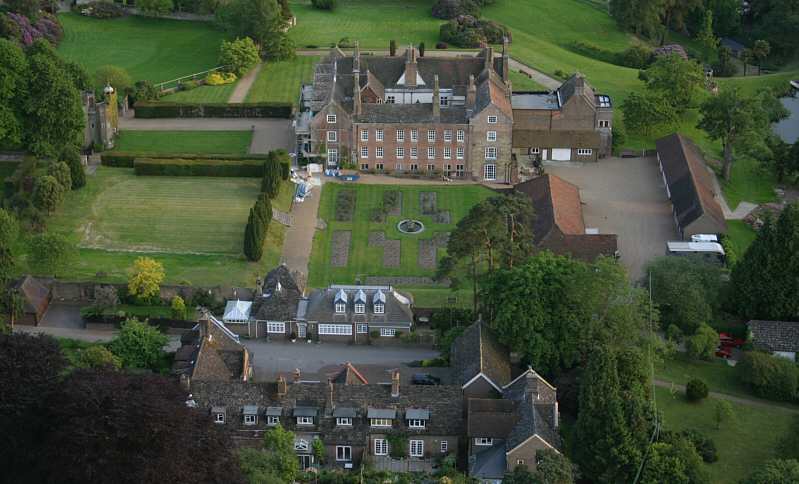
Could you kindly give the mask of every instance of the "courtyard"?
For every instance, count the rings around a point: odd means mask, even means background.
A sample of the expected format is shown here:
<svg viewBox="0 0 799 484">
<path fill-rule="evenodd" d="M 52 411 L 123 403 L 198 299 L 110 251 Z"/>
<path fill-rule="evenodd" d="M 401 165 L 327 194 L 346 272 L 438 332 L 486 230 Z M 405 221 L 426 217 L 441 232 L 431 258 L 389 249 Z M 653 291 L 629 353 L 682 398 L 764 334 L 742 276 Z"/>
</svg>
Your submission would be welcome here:
<svg viewBox="0 0 799 484">
<path fill-rule="evenodd" d="M 679 239 L 672 215 L 671 205 L 666 194 L 655 157 L 625 159 L 613 157 L 594 163 L 552 163 L 545 166 L 546 172 L 560 177 L 579 187 L 583 205 L 583 214 L 586 227 L 599 228 L 601 233 L 617 234 L 621 261 L 634 281 L 643 277 L 645 263 L 665 253 L 666 241 Z"/>
</svg>

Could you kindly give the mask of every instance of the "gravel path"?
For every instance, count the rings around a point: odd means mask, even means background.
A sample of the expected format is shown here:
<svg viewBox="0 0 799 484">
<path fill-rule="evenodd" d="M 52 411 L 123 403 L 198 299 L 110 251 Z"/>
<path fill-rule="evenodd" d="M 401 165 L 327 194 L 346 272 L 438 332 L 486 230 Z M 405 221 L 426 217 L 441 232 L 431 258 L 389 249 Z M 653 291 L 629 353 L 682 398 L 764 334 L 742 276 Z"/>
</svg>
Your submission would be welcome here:
<svg viewBox="0 0 799 484">
<path fill-rule="evenodd" d="M 246 75 L 239 80 L 229 98 L 227 103 L 243 103 L 248 93 L 262 68 L 263 63 L 258 63 L 254 68 L 249 71 Z"/>
</svg>

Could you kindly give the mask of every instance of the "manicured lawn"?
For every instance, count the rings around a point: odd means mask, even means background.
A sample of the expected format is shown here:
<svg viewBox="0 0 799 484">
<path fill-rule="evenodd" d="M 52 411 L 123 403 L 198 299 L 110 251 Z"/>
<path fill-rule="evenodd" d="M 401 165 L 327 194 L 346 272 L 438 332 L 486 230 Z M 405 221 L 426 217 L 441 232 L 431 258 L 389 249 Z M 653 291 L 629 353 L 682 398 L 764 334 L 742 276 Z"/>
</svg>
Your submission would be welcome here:
<svg viewBox="0 0 799 484">
<path fill-rule="evenodd" d="M 314 66 L 320 58 L 313 56 L 298 56 L 292 60 L 265 63 L 259 73 L 246 98 L 246 102 L 291 102 L 296 105 L 299 98 L 301 83 L 313 83 Z"/>
<path fill-rule="evenodd" d="M 388 49 L 390 39 L 395 39 L 398 45 L 417 45 L 421 42 L 425 42 L 427 47 L 432 48 L 438 40 L 439 27 L 444 21 L 432 17 L 431 12 L 432 3 L 426 0 L 409 0 L 401 2 L 395 2 L 387 0 L 344 0 L 338 2 L 336 9 L 332 12 L 313 8 L 309 2 L 290 2 L 291 10 L 298 20 L 297 25 L 288 32 L 299 48 L 325 48 L 345 37 L 360 41 L 361 48 L 373 48 Z"/>
<path fill-rule="evenodd" d="M 248 213 L 260 188 L 258 179 L 191 177 L 137 177 L 128 169 L 100 167 L 95 175 L 88 177 L 88 184 L 84 189 L 69 193 L 65 202 L 48 223 L 49 230 L 67 234 L 80 247 L 79 255 L 60 276 L 72 280 L 96 279 L 117 282 L 126 280 L 128 269 L 137 257 L 145 255 L 155 258 L 164 264 L 168 282 L 208 286 L 220 284 L 248 287 L 254 283 L 255 278 L 279 263 L 286 228 L 276 222 L 270 225 L 263 258 L 259 263 L 248 263 L 241 254 L 244 228 Z"/>
<path fill-rule="evenodd" d="M 413 296 L 414 302 L 414 306 L 418 308 L 445 308 L 449 307 L 466 308 L 472 308 L 473 304 L 473 294 L 471 289 L 461 289 L 453 291 L 445 288 L 416 287 L 400 286 L 402 292 L 409 293 Z M 455 298 L 455 302 L 451 304 L 451 298 Z"/>
<path fill-rule="evenodd" d="M 181 91 L 161 97 L 160 100 L 170 102 L 201 103 L 227 103 L 237 84 L 235 83 L 218 86 L 200 86 L 194 89 Z"/>
<path fill-rule="evenodd" d="M 751 473 L 752 468 L 770 458 L 776 457 L 776 445 L 786 431 L 794 415 L 786 410 L 775 407 L 764 408 L 740 404 L 732 402 L 736 421 L 723 424 L 719 431 L 714 421 L 715 399 L 709 398 L 697 404 L 688 403 L 680 392 L 673 396 L 668 389 L 656 388 L 657 408 L 662 413 L 664 426 L 668 430 L 696 429 L 713 439 L 717 447 L 719 460 L 714 463 L 705 465 L 713 483 L 736 483 Z"/>
<path fill-rule="evenodd" d="M 120 131 L 114 150 L 147 153 L 191 153 L 214 154 L 244 154 L 248 153 L 252 137 L 251 131 L 129 131 Z"/>
<path fill-rule="evenodd" d="M 310 264 L 309 286 L 322 287 L 332 283 L 351 283 L 360 278 L 364 283 L 367 276 L 434 276 L 434 269 L 425 269 L 418 264 L 419 240 L 432 238 L 437 234 L 451 231 L 457 223 L 473 205 L 493 194 L 489 189 L 476 185 L 454 186 L 450 187 L 434 186 L 347 185 L 336 183 L 327 183 L 322 190 L 319 217 L 326 221 L 327 228 L 316 233 Z M 383 248 L 368 245 L 369 234 L 374 231 L 384 232 L 387 239 L 400 240 L 401 246 L 399 267 L 383 267 Z M 371 222 L 371 211 L 382 206 L 383 192 L 398 189 L 402 194 L 402 217 L 389 216 L 385 223 Z M 331 240 L 334 231 L 351 231 L 351 240 L 348 255 L 348 261 L 346 267 L 331 267 Z M 421 192 L 435 192 L 437 197 L 437 209 L 450 211 L 450 224 L 433 223 L 433 217 L 421 214 L 420 197 Z M 339 222 L 335 220 L 337 192 L 345 189 L 354 190 L 356 198 L 354 215 L 351 222 Z M 425 224 L 425 230 L 419 234 L 401 234 L 395 226 L 402 218 L 412 218 L 420 220 Z M 445 249 L 438 249 L 439 258 Z M 422 297 L 430 296 L 421 291 Z"/>
<path fill-rule="evenodd" d="M 281 183 L 279 193 L 272 202 L 273 208 L 286 213 L 290 211 L 297 185 L 288 181 Z"/>
<path fill-rule="evenodd" d="M 684 385 L 691 379 L 697 378 L 705 382 L 711 391 L 718 392 L 750 398 L 755 398 L 746 386 L 740 383 L 735 372 L 735 368 L 730 366 L 723 360 L 715 357 L 712 361 L 702 361 L 689 358 L 686 354 L 679 353 L 673 357 L 668 359 L 656 366 L 656 378 L 662 380 Z"/>
<path fill-rule="evenodd" d="M 739 156 L 733 162 L 731 182 L 720 179 L 723 192 L 730 208 L 734 210 L 741 201 L 747 201 L 758 204 L 775 201 L 776 197 L 774 190 L 776 183 L 776 178 L 772 172 L 764 168 L 759 161 L 745 156 Z"/>
<path fill-rule="evenodd" d="M 94 19 L 71 13 L 58 15 L 64 26 L 65 35 L 57 51 L 67 59 L 79 63 L 91 74 L 100 66 L 109 64 L 125 68 L 134 80 L 145 79 L 157 83 L 203 71 L 217 66 L 218 49 L 226 35 L 209 23 L 147 18 L 135 16 L 104 20 Z"/>
<path fill-rule="evenodd" d="M 548 89 L 527 76 L 517 71 L 511 69 L 509 72 L 513 91 L 548 91 Z"/>
<path fill-rule="evenodd" d="M 727 235 L 735 248 L 735 251 L 739 258 L 743 256 L 747 249 L 756 238 L 757 234 L 751 227 L 740 220 L 727 220 L 727 224 L 728 230 Z"/>
</svg>

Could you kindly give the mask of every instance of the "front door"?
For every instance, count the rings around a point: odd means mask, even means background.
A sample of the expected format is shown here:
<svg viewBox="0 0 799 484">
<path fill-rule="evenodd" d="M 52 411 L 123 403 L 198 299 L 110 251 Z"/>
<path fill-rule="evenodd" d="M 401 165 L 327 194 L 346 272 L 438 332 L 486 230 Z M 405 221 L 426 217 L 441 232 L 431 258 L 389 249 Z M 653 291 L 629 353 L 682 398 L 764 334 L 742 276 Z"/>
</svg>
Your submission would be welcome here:
<svg viewBox="0 0 799 484">
<path fill-rule="evenodd" d="M 547 149 L 543 149 L 542 152 L 542 160 L 548 160 L 547 154 L 548 156 L 548 151 Z"/>
<path fill-rule="evenodd" d="M 307 335 L 307 333 L 306 324 L 298 324 L 298 330 L 297 328 L 298 338 L 301 339 L 305 339 Z"/>
<path fill-rule="evenodd" d="M 311 468 L 313 463 L 313 455 L 305 454 L 299 454 L 298 456 L 300 467 L 301 470 L 305 470 Z"/>
</svg>

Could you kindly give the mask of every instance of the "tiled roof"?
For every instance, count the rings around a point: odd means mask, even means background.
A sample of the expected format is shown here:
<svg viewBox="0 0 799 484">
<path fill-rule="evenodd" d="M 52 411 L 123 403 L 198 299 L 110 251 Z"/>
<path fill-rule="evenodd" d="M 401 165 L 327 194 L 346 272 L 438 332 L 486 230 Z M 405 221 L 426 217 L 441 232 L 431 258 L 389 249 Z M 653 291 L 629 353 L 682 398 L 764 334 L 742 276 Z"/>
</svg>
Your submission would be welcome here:
<svg viewBox="0 0 799 484">
<path fill-rule="evenodd" d="M 248 358 L 247 349 L 238 341 L 238 337 L 229 331 L 224 325 L 209 314 L 208 319 L 199 321 L 198 326 L 198 331 L 194 332 L 195 338 L 185 341 L 178 351 L 173 366 L 173 372 L 190 375 L 192 380 L 217 381 L 240 381 L 245 380 L 249 377 Z"/>
<path fill-rule="evenodd" d="M 414 321 L 409 299 L 387 286 L 331 286 L 325 289 L 317 290 L 312 292 L 308 299 L 307 309 L 303 320 L 326 323 L 347 322 L 351 323 L 362 322 L 377 326 L 408 328 Z M 336 313 L 334 300 L 339 290 L 348 295 L 347 309 L 345 314 Z M 356 314 L 354 310 L 354 296 L 360 290 L 364 291 L 367 301 L 364 314 Z M 386 296 L 383 314 L 374 314 L 373 296 L 378 290 L 382 290 Z"/>
<path fill-rule="evenodd" d="M 618 238 L 616 234 L 595 234 L 569 235 L 553 234 L 537 246 L 541 249 L 546 249 L 560 255 L 567 255 L 585 262 L 593 262 L 600 256 L 615 257 L 618 252 Z"/>
<path fill-rule="evenodd" d="M 774 352 L 799 352 L 799 322 L 752 320 L 747 323 L 752 336 L 754 346 L 758 349 Z"/>
<path fill-rule="evenodd" d="M 433 113 L 432 104 L 387 104 L 363 103 L 361 114 L 353 116 L 354 121 L 361 123 L 430 123 L 435 121 Z M 467 124 L 468 120 L 466 109 L 462 106 L 441 107 L 439 122 L 446 124 Z"/>
<path fill-rule="evenodd" d="M 471 438 L 480 437 L 503 439 L 507 438 L 515 426 L 517 421 L 518 402 L 504 399 L 482 399 L 472 398 L 468 400 L 467 436 Z"/>
<path fill-rule="evenodd" d="M 39 315 L 43 313 L 49 301 L 50 291 L 41 281 L 27 274 L 25 277 L 16 283 L 15 288 L 18 290 L 24 301 L 24 311 L 27 313 L 33 313 Z"/>
<path fill-rule="evenodd" d="M 455 372 L 458 377 L 458 383 L 464 385 L 481 372 L 486 376 L 496 385 L 501 387 L 511 381 L 511 368 L 508 350 L 498 342 L 490 330 L 481 322 L 477 322 L 468 327 L 452 344 L 450 359 Z"/>
<path fill-rule="evenodd" d="M 295 319 L 298 303 L 302 295 L 301 291 L 294 277 L 285 265 L 280 265 L 268 273 L 265 278 L 262 293 L 256 295 L 252 305 L 251 313 L 256 320 L 267 321 L 289 321 Z"/>
<path fill-rule="evenodd" d="M 568 235 L 577 235 L 585 233 L 585 226 L 583 221 L 581 201 L 578 187 L 554 175 L 547 174 L 516 185 L 513 189 L 527 195 L 531 198 L 536 216 L 536 220 L 533 228 L 534 240 L 536 244 L 547 237 L 556 226 L 562 233 Z"/>
<path fill-rule="evenodd" d="M 349 362 L 346 362 L 337 372 L 330 375 L 331 380 L 335 383 L 351 385 L 356 384 L 369 384 L 368 380 Z"/>
<path fill-rule="evenodd" d="M 714 195 L 713 184 L 703 158 L 695 144 L 690 139 L 676 133 L 655 141 L 661 165 L 668 185 L 679 226 L 684 228 L 706 214 L 715 224 L 717 233 L 726 233 L 726 223 L 723 212 Z"/>
</svg>

